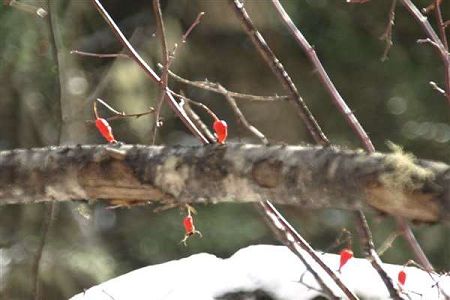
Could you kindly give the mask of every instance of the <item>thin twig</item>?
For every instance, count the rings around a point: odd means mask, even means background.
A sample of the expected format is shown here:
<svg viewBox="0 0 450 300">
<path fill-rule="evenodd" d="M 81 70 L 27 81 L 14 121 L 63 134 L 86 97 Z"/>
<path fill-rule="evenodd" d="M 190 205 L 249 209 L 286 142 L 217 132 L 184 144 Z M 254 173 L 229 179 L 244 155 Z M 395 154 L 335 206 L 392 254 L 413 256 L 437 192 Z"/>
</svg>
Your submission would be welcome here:
<svg viewBox="0 0 450 300">
<path fill-rule="evenodd" d="M 306 126 L 307 130 L 311 135 L 315 142 L 323 146 L 329 145 L 329 141 L 324 134 L 316 120 L 303 100 L 291 78 L 280 61 L 275 55 L 259 32 L 255 27 L 243 4 L 238 0 L 229 0 L 246 33 L 253 43 L 256 49 L 263 58 L 284 88 L 290 95 L 289 99 L 294 103 L 301 118 Z"/>
<path fill-rule="evenodd" d="M 393 243 L 397 238 L 400 234 L 400 232 L 398 231 L 393 231 L 395 232 L 391 232 L 389 235 L 378 249 L 376 250 L 379 256 L 381 256 L 390 248 L 391 248 Z"/>
<path fill-rule="evenodd" d="M 269 201 L 262 201 L 258 203 L 265 213 L 265 216 L 271 220 L 272 229 L 276 230 L 278 236 L 282 236 L 282 242 L 290 248 L 292 252 L 298 256 L 302 260 L 310 272 L 311 270 L 313 275 L 325 293 L 334 299 L 336 297 L 333 292 L 333 291 L 318 274 L 307 261 L 300 251 L 304 250 L 309 256 L 312 259 L 327 273 L 346 296 L 349 299 L 358 299 L 354 293 L 348 289 L 337 274 L 324 263 L 313 249 L 301 236 L 283 217 Z"/>
<path fill-rule="evenodd" d="M 174 73 L 173 71 L 169 70 L 169 75 L 176 80 L 185 84 L 209 91 L 220 94 L 223 94 L 218 87 L 218 83 L 207 81 L 192 81 L 184 78 Z M 251 101 L 271 101 L 286 100 L 290 97 L 286 96 L 262 96 L 240 93 L 227 90 L 228 95 L 235 98 L 243 99 Z M 162 65 L 158 64 L 158 67 L 162 68 Z"/>
<path fill-rule="evenodd" d="M 74 54 L 82 56 L 94 57 L 101 58 L 130 58 L 130 56 L 124 53 L 95 53 L 77 50 L 72 50 L 71 49 L 70 54 Z"/>
<path fill-rule="evenodd" d="M 387 60 L 389 52 L 393 44 L 392 39 L 392 35 L 393 27 L 395 24 L 395 9 L 397 4 L 397 0 L 392 0 L 391 9 L 390 7 L 388 23 L 386 27 L 385 31 L 380 38 L 380 39 L 385 41 L 385 47 L 381 61 L 383 61 Z"/>
<path fill-rule="evenodd" d="M 167 41 L 165 31 L 164 21 L 162 15 L 161 8 L 159 0 L 153 0 L 153 9 L 156 21 L 157 27 L 157 34 L 160 38 L 161 47 L 162 55 L 163 68 L 161 76 L 160 85 L 160 94 L 156 109 L 155 120 L 153 127 L 152 145 L 154 145 L 157 137 L 157 131 L 159 127 L 160 121 L 160 115 L 163 103 L 165 96 L 165 92 L 168 86 L 168 80 L 169 58 L 169 53 L 167 45 Z"/>
<path fill-rule="evenodd" d="M 128 51 L 130 56 L 142 69 L 152 80 L 161 85 L 161 80 L 159 77 L 149 66 L 136 51 L 130 43 L 123 34 L 109 14 L 103 6 L 99 0 L 92 0 L 96 8 L 101 15 L 105 20 L 115 35 L 117 39 Z M 208 139 L 205 137 L 203 135 L 189 118 L 176 101 L 170 93 L 167 88 L 165 92 L 167 96 L 165 98 L 169 104 L 172 109 L 183 122 L 187 128 L 191 131 L 193 135 L 200 139 L 201 142 L 206 144 L 209 143 Z"/>
<path fill-rule="evenodd" d="M 356 212 L 360 216 L 355 220 L 359 223 L 357 228 L 360 232 L 360 238 L 364 239 L 361 244 L 365 246 L 364 252 L 368 252 L 371 258 L 369 260 L 373 267 L 378 273 L 383 281 L 389 292 L 391 298 L 396 299 L 402 299 L 399 290 L 395 287 L 393 282 L 391 278 L 387 274 L 381 266 L 382 262 L 376 253 L 369 227 L 366 218 L 362 212 Z"/>
<path fill-rule="evenodd" d="M 444 68 L 445 86 L 446 96 L 448 104 L 450 104 L 450 57 L 448 51 L 439 37 L 436 33 L 427 19 L 419 10 L 413 3 L 411 0 L 401 0 L 401 2 L 408 11 L 416 20 L 420 25 L 429 39 L 439 47 L 435 47 L 439 54 L 443 63 Z M 443 24 L 441 27 L 446 25 Z"/>
<path fill-rule="evenodd" d="M 304 51 L 317 71 L 320 80 L 329 94 L 335 105 L 344 116 L 346 121 L 365 146 L 371 153 L 375 150 L 373 145 L 367 134 L 353 113 L 337 90 L 333 83 L 326 72 L 317 55 L 314 49 L 295 25 L 278 0 L 271 0 L 274 6 L 276 11 L 279 15 L 291 34 L 295 39 L 299 45 Z"/>
<path fill-rule="evenodd" d="M 205 14 L 205 12 L 200 12 L 197 16 L 193 23 L 191 25 L 183 35 L 181 39 L 181 43 L 182 45 L 186 43 L 188 37 L 195 27 L 199 24 L 201 19 Z M 174 58 L 175 58 L 176 52 L 179 47 L 179 43 L 175 43 L 172 49 L 169 54 L 168 63 L 168 67 L 167 69 L 169 70 Z"/>
<path fill-rule="evenodd" d="M 244 115 L 238 106 L 234 98 L 228 94 L 226 89 L 224 88 L 219 84 L 218 86 L 220 91 L 222 91 L 222 93 L 233 111 L 238 118 L 242 125 L 254 135 L 259 139 L 260 139 L 262 143 L 266 145 L 270 143 L 269 142 L 265 135 L 254 126 L 248 122 Z"/>
<path fill-rule="evenodd" d="M 405 219 L 400 217 L 396 217 L 397 225 L 403 236 L 412 250 L 417 260 L 423 265 L 426 270 L 430 272 L 434 271 L 434 269 L 423 250 L 420 246 L 411 228 Z"/>
<path fill-rule="evenodd" d="M 139 113 L 127 114 L 123 112 L 118 111 L 112 107 L 104 101 L 99 98 L 98 98 L 94 101 L 93 105 L 94 117 L 97 118 L 99 117 L 97 111 L 96 102 L 100 103 L 115 115 L 111 117 L 104 118 L 105 120 L 110 121 L 119 119 L 130 118 L 134 117 L 137 118 L 154 113 L 155 109 L 152 107 L 147 111 Z M 92 123 L 96 121 L 94 121 L 90 120 L 86 122 Z"/>
<path fill-rule="evenodd" d="M 184 100 L 189 103 L 202 108 L 204 110 L 210 115 L 213 120 L 215 120 L 219 119 L 217 115 L 206 105 L 197 101 L 191 99 L 181 94 L 176 93 L 172 91 L 171 92 L 172 94 Z"/>
<path fill-rule="evenodd" d="M 185 43 L 188 37 L 193 30 L 200 22 L 202 17 L 204 16 L 205 12 L 200 12 L 197 16 L 193 23 L 191 25 L 185 33 L 183 34 L 182 39 L 182 43 Z"/>
<path fill-rule="evenodd" d="M 196 113 L 190 106 L 189 102 L 184 100 L 187 100 L 188 98 L 186 97 L 182 94 L 173 94 L 178 96 L 179 95 L 182 100 L 179 105 L 183 108 L 190 118 L 208 139 L 211 143 L 215 143 L 216 139 L 207 126 Z M 188 100 L 192 101 L 194 101 L 190 99 Z"/>
<path fill-rule="evenodd" d="M 283 86 L 290 95 L 290 99 L 295 103 L 299 113 L 305 124 L 308 131 L 317 143 L 324 146 L 329 144 L 328 140 L 303 100 L 300 96 L 295 86 L 290 77 L 282 65 L 263 38 L 254 25 L 243 5 L 239 0 L 230 0 L 231 5 L 243 25 L 245 31 L 252 41 L 257 50 L 264 59 Z M 288 240 L 283 240 L 283 243 L 289 247 L 298 257 L 303 255 L 297 247 L 304 249 L 304 245 L 300 239 L 296 238 L 293 243 Z M 341 281 L 339 282 L 338 278 L 332 276 L 336 283 L 350 299 L 356 298 Z M 287 230 L 292 227 L 286 222 L 286 226 L 278 228 L 279 234 L 294 236 Z M 263 209 L 268 219 L 272 219 L 272 216 L 267 209 Z M 275 220 L 269 224 L 277 227 Z M 318 264 L 324 265 L 317 256 L 317 259 L 321 262 Z M 265 206 L 271 206 L 269 201 Z M 296 233 L 295 237 L 301 237 Z"/>
<path fill-rule="evenodd" d="M 54 201 L 45 205 L 45 213 L 43 217 L 43 222 L 41 230 L 41 237 L 32 267 L 33 289 L 32 291 L 33 299 L 38 300 L 41 298 L 40 292 L 39 277 L 43 255 L 50 230 L 51 229 L 57 205 Z M 62 82 L 61 77 L 57 43 L 56 38 L 56 34 L 54 28 L 54 17 L 51 7 L 50 0 L 47 0 L 47 11 L 44 10 L 46 17 L 48 14 L 47 23 L 50 37 L 49 41 L 52 49 L 52 56 L 58 72 L 57 80 L 58 88 L 57 97 L 59 104 L 60 117 L 58 121 L 58 144 L 61 144 L 62 134 L 62 126 L 64 121 L 63 116 L 63 109 L 61 96 Z"/>
<path fill-rule="evenodd" d="M 435 0 L 435 10 L 434 8 L 436 20 L 440 35 L 440 38 L 444 47 L 447 51 L 449 50 L 448 46 L 448 42 L 446 34 L 446 29 L 444 24 L 442 15 L 440 7 L 441 3 L 442 0 Z"/>
</svg>

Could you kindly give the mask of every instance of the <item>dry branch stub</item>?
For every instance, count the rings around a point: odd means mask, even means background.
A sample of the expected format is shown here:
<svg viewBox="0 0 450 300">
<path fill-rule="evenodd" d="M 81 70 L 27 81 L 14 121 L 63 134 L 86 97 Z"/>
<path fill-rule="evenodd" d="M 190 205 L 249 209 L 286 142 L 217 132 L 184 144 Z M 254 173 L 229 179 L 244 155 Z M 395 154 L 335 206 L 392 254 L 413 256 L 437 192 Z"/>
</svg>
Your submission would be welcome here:
<svg viewBox="0 0 450 300">
<path fill-rule="evenodd" d="M 183 146 L 168 147 L 158 146 L 120 145 L 66 146 L 0 152 L 0 203 L 28 203 L 42 201 L 60 201 L 92 199 L 135 201 L 175 201 L 179 203 L 255 202 L 270 198 L 277 204 L 293 205 L 308 208 L 337 208 L 351 210 L 366 209 L 371 206 L 385 213 L 423 222 L 436 222 L 450 219 L 450 168 L 447 164 L 418 159 L 399 150 L 386 154 L 379 153 L 367 154 L 362 151 L 343 150 L 334 147 L 245 145 L 241 144 L 228 144 L 187 147 Z"/>
</svg>

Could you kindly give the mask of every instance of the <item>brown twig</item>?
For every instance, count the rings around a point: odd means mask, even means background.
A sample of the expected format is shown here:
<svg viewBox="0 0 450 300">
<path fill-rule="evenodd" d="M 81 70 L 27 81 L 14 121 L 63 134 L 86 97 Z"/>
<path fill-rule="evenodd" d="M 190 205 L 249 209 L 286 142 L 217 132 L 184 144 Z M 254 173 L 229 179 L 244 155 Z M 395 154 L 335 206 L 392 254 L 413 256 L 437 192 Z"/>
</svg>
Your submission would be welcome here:
<svg viewBox="0 0 450 300">
<path fill-rule="evenodd" d="M 435 10 L 434 8 L 436 20 L 440 35 L 440 38 L 445 49 L 448 51 L 448 42 L 446 34 L 446 29 L 443 20 L 441 9 L 440 7 L 441 3 L 442 0 L 435 0 L 434 4 L 435 6 Z"/>
<path fill-rule="evenodd" d="M 364 129 L 339 93 L 326 72 L 314 49 L 295 25 L 278 0 L 272 0 L 274 7 L 291 34 L 308 57 L 319 75 L 319 78 L 331 97 L 335 105 L 342 114 L 347 122 L 359 139 L 368 153 L 371 153 L 375 151 L 373 144 Z M 390 280 L 386 272 L 381 265 L 381 261 L 376 252 L 373 243 L 369 226 L 359 226 L 359 231 L 362 236 L 361 240 L 365 242 L 366 255 L 371 261 L 377 271 L 384 282 L 391 281 Z M 361 210 L 355 213 L 355 217 L 359 220 L 359 224 L 367 223 L 365 221 L 365 217 Z M 398 292 L 392 284 L 386 285 L 389 290 L 391 295 L 398 294 Z M 395 2 L 392 7 L 395 8 Z"/>
<path fill-rule="evenodd" d="M 98 119 L 99 116 L 97 112 L 97 108 L 96 103 L 98 102 L 100 103 L 115 115 L 111 117 L 104 118 L 105 120 L 110 121 L 119 119 L 130 118 L 134 117 L 137 118 L 141 117 L 145 115 L 151 114 L 155 112 L 155 109 L 152 107 L 147 111 L 146 112 L 130 114 L 125 114 L 127 113 L 118 111 L 112 107 L 104 101 L 99 98 L 98 98 L 94 101 L 93 106 L 94 117 Z M 86 122 L 94 123 L 93 122 L 95 121 L 90 120 Z"/>
<path fill-rule="evenodd" d="M 436 33 L 427 19 L 412 2 L 411 0 L 401 0 L 401 2 L 408 11 L 416 20 L 420 25 L 429 39 L 438 47 L 434 47 L 436 48 L 440 56 L 443 63 L 444 68 L 445 86 L 445 96 L 447 100 L 448 104 L 450 104 L 450 57 L 448 51 L 439 37 Z M 438 26 L 442 29 L 443 24 Z"/>
<path fill-rule="evenodd" d="M 208 139 L 211 143 L 215 143 L 216 139 L 207 126 L 190 106 L 188 101 L 185 100 L 189 99 L 182 94 L 173 94 L 179 96 L 181 100 L 180 105 L 185 111 L 191 119 L 202 132 Z"/>
<path fill-rule="evenodd" d="M 388 54 L 393 44 L 392 39 L 392 35 L 393 27 L 395 24 L 395 9 L 397 4 L 397 0 L 392 0 L 391 8 L 390 9 L 388 22 L 385 31 L 380 38 L 380 39 L 385 41 L 385 47 L 381 61 L 383 61 L 387 60 L 388 56 Z"/>
<path fill-rule="evenodd" d="M 192 81 L 184 78 L 174 73 L 173 71 L 169 70 L 169 75 L 176 80 L 185 84 L 209 91 L 220 94 L 223 94 L 221 90 L 218 87 L 218 83 L 207 81 Z M 243 99 L 251 101 L 272 101 L 285 100 L 289 98 L 288 96 L 262 96 L 240 93 L 227 90 L 227 94 L 235 98 Z M 158 67 L 162 69 L 162 65 L 159 64 Z"/>
<path fill-rule="evenodd" d="M 260 139 L 262 143 L 266 145 L 270 143 L 269 142 L 265 135 L 254 126 L 248 122 L 244 115 L 238 106 L 234 98 L 228 94 L 226 89 L 224 88 L 219 84 L 218 83 L 218 87 L 227 101 L 233 111 L 238 118 L 241 124 L 249 131 L 259 139 Z"/>
<path fill-rule="evenodd" d="M 303 238 L 284 218 L 269 201 L 260 201 L 259 205 L 265 213 L 265 217 L 269 219 L 272 225 L 271 227 L 276 230 L 277 235 L 281 237 L 284 244 L 290 248 L 292 252 L 298 256 L 315 278 L 325 293 L 333 299 L 337 298 L 332 290 L 318 274 L 318 273 L 307 261 L 302 251 L 306 252 L 309 257 L 314 260 L 327 275 L 331 277 L 336 284 L 348 299 L 358 299 L 356 295 L 351 291 L 347 287 L 342 281 L 339 276 L 324 263 L 310 245 Z"/>
<path fill-rule="evenodd" d="M 337 90 L 333 83 L 326 72 L 317 55 L 314 49 L 295 25 L 278 0 L 272 0 L 276 11 L 280 16 L 286 26 L 299 45 L 304 51 L 317 71 L 319 78 L 329 94 L 335 105 L 345 117 L 345 119 L 349 125 L 362 142 L 365 147 L 371 152 L 375 151 L 373 144 L 365 131 L 353 113 Z"/>
<path fill-rule="evenodd" d="M 153 0 L 153 9 L 156 21 L 157 27 L 157 34 L 160 38 L 161 47 L 162 55 L 163 69 L 161 74 L 160 87 L 160 96 L 157 104 L 155 117 L 155 121 L 153 127 L 152 145 L 154 145 L 157 137 L 157 131 L 159 127 L 160 121 L 160 115 L 165 96 L 165 92 L 168 86 L 168 80 L 169 58 L 169 53 L 167 45 L 167 41 L 165 31 L 164 21 L 162 15 L 161 8 L 159 0 Z"/>
<path fill-rule="evenodd" d="M 193 30 L 200 22 L 202 17 L 204 16 L 205 12 L 200 12 L 197 16 L 193 23 L 191 25 L 185 33 L 183 34 L 182 39 L 182 43 L 185 43 L 188 37 Z"/>
<path fill-rule="evenodd" d="M 278 0 L 272 0 L 275 6 L 276 10 L 280 15 L 292 34 L 308 56 L 314 66 L 319 72 L 318 72 L 320 79 L 332 98 L 334 103 L 339 109 L 348 123 L 356 134 L 367 152 L 371 153 L 375 151 L 373 144 L 365 131 L 347 105 L 329 78 L 314 50 L 307 41 L 292 21 L 281 5 Z M 430 266 L 431 265 L 412 234 L 412 232 L 405 220 L 401 218 L 397 218 L 398 226 L 403 229 L 402 233 L 419 261 L 425 265 Z M 361 232 L 365 234 L 366 240 L 370 240 L 371 235 L 370 231 L 364 231 L 370 227 L 363 227 Z M 395 8 L 395 3 L 393 3 L 391 7 L 391 17 Z M 379 272 L 380 276 L 385 277 L 388 275 L 383 271 Z M 371 249 L 368 253 L 376 254 L 375 249 Z M 369 250 L 373 244 L 373 240 L 368 246 Z M 360 212 L 355 217 L 360 218 Z M 382 270 L 380 265 L 377 270 Z M 376 262 L 380 259 L 372 259 Z M 360 223 L 364 222 L 360 219 Z"/>
<path fill-rule="evenodd" d="M 96 8 L 101 15 L 105 20 L 115 35 L 117 39 L 128 51 L 130 56 L 142 69 L 152 80 L 161 85 L 161 79 L 149 66 L 136 51 L 130 43 L 123 34 L 109 14 L 103 6 L 99 0 L 92 0 Z M 183 122 L 187 128 L 191 131 L 193 135 L 200 139 L 201 143 L 207 144 L 209 143 L 208 139 L 205 137 L 203 135 L 189 118 L 176 101 L 170 93 L 167 88 L 165 91 L 167 97 L 165 97 L 169 104 L 172 109 Z"/>
<path fill-rule="evenodd" d="M 172 94 L 184 100 L 189 103 L 202 108 L 206 112 L 210 115 L 213 120 L 219 120 L 218 116 L 206 105 L 204 104 L 191 99 L 181 94 L 176 93 L 172 91 L 171 92 Z"/>
<path fill-rule="evenodd" d="M 362 240 L 364 239 L 361 244 L 365 247 L 365 252 L 369 253 L 371 258 L 369 260 L 373 267 L 380 275 L 380 276 L 388 290 L 391 298 L 396 299 L 402 299 L 399 291 L 394 285 L 392 280 L 381 267 L 382 263 L 377 253 L 376 253 L 369 227 L 366 218 L 363 213 L 360 211 L 355 214 L 359 214 L 359 217 L 355 219 L 358 224 L 357 228 L 360 232 L 359 234 Z"/>
<path fill-rule="evenodd" d="M 219 84 L 217 84 L 219 88 L 219 92 L 224 96 L 227 101 L 240 122 L 246 128 L 253 134 L 262 141 L 263 144 L 269 144 L 267 138 L 255 127 L 248 122 L 242 112 L 237 105 L 235 100 L 227 94 L 227 90 Z M 183 95 L 175 93 L 172 90 L 172 94 L 182 99 L 183 99 L 192 104 L 200 107 L 205 110 L 209 114 L 210 114 L 213 119 L 219 119 L 213 111 L 208 107 L 204 104 L 193 100 Z"/>
<path fill-rule="evenodd" d="M 272 71 L 284 88 L 289 94 L 289 98 L 295 105 L 299 114 L 303 121 L 308 131 L 311 135 L 315 142 L 323 146 L 329 145 L 329 142 L 312 114 L 300 95 L 296 87 L 291 78 L 280 61 L 275 55 L 257 29 L 256 29 L 243 4 L 240 0 L 229 0 L 246 33 L 253 43 L 256 49 L 271 69 Z"/>
<path fill-rule="evenodd" d="M 317 143 L 323 146 L 329 145 L 329 142 L 327 138 L 316 121 L 309 109 L 299 94 L 293 82 L 281 63 L 270 48 L 254 25 L 243 5 L 239 0 L 230 0 L 231 5 L 242 24 L 245 31 L 252 41 L 257 50 L 264 59 L 283 86 L 290 95 L 290 99 L 295 103 L 299 113 L 305 124 L 308 131 Z M 299 256 L 303 256 L 295 246 L 303 248 L 304 244 L 298 238 L 294 238 L 293 247 L 290 247 L 293 252 Z M 346 294 L 347 289 L 344 284 L 339 284 L 336 280 L 336 283 L 342 290 Z M 279 234 L 286 234 L 285 228 L 278 228 Z M 264 210 L 265 213 L 269 219 L 271 216 Z M 283 241 L 288 247 L 290 243 L 283 240 Z M 300 237 L 299 233 L 296 233 L 295 237 Z"/>
<path fill-rule="evenodd" d="M 72 50 L 71 49 L 70 54 L 74 54 L 82 56 L 94 57 L 101 58 L 130 58 L 130 56 L 124 53 L 96 53 L 88 52 L 77 50 Z"/>
</svg>

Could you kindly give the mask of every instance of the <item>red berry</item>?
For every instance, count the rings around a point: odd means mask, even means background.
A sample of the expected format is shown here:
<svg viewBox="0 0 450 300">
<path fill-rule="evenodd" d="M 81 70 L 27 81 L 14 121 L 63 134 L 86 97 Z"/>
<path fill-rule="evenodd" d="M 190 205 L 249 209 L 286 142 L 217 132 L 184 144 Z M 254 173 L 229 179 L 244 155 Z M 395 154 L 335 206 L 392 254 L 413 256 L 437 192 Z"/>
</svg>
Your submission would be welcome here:
<svg viewBox="0 0 450 300">
<path fill-rule="evenodd" d="M 403 286 L 405 284 L 406 280 L 406 272 L 404 270 L 400 270 L 402 271 L 399 271 L 398 276 L 398 282 L 401 283 L 399 284 Z"/>
<path fill-rule="evenodd" d="M 223 144 L 224 144 L 227 137 L 227 124 L 225 121 L 216 119 L 213 125 L 213 126 L 218 143 Z"/>
<path fill-rule="evenodd" d="M 353 253 L 352 250 L 345 248 L 340 252 L 340 260 L 339 271 L 341 271 L 341 268 L 353 257 Z"/>
<path fill-rule="evenodd" d="M 111 127 L 107 121 L 108 120 L 106 120 L 102 118 L 97 118 L 95 122 L 97 128 L 104 138 L 110 143 L 115 143 L 116 141 L 112 133 L 112 131 Z"/>
<path fill-rule="evenodd" d="M 183 224 L 185 229 L 186 235 L 191 235 L 195 230 L 193 222 L 193 220 L 192 216 L 188 215 L 183 220 Z"/>
</svg>

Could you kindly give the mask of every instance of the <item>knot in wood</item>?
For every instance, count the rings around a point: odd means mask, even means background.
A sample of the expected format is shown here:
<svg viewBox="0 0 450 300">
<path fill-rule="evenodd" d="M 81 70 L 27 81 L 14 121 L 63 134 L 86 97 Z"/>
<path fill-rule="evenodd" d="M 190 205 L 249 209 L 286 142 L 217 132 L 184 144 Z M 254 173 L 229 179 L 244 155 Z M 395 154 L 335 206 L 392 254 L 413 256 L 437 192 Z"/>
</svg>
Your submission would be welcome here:
<svg viewBox="0 0 450 300">
<path fill-rule="evenodd" d="M 270 188 L 274 188 L 278 186 L 281 181 L 281 175 L 283 163 L 278 160 L 269 160 L 266 159 L 255 162 L 252 169 L 252 176 L 256 183 L 262 187 Z"/>
</svg>

